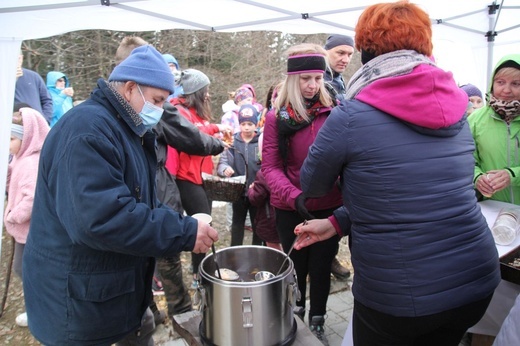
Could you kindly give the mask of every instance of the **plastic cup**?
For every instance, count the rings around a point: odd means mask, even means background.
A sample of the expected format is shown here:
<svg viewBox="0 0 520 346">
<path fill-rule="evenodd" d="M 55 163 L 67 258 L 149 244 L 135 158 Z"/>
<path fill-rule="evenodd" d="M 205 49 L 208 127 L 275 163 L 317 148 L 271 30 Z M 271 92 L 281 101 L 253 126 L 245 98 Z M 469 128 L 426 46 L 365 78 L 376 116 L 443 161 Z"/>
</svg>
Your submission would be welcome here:
<svg viewBox="0 0 520 346">
<path fill-rule="evenodd" d="M 212 216 L 208 214 L 204 213 L 198 213 L 191 215 L 191 216 L 199 221 L 204 222 L 208 224 L 211 224 L 212 220 Z"/>
<path fill-rule="evenodd" d="M 516 208 L 503 208 L 499 213 L 491 229 L 492 233 L 494 239 L 496 244 L 501 245 L 508 245 L 513 243 L 518 233 L 519 227 L 520 209 Z"/>
</svg>

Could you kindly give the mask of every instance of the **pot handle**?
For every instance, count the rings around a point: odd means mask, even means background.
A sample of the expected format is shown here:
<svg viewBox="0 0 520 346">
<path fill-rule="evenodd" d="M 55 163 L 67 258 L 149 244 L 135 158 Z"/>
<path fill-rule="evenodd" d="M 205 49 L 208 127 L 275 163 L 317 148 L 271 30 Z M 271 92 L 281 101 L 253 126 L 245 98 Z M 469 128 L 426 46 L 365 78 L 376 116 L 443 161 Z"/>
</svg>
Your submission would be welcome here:
<svg viewBox="0 0 520 346">
<path fill-rule="evenodd" d="M 289 282 L 287 295 L 289 304 L 294 307 L 295 305 L 296 307 L 296 301 L 299 301 L 301 298 L 301 293 L 298 286 L 297 281 L 298 283 L 296 271 L 294 269 L 293 271 L 293 275 L 294 281 L 290 283 Z"/>
<path fill-rule="evenodd" d="M 199 283 L 197 289 L 194 294 L 198 296 L 198 301 L 200 301 L 200 304 L 198 309 L 201 313 L 206 307 L 207 302 L 206 299 L 206 291 L 204 287 Z"/>
<path fill-rule="evenodd" d="M 296 301 L 300 300 L 301 296 L 301 295 L 300 291 L 296 282 L 292 282 L 288 284 L 287 288 L 288 288 L 287 292 L 288 302 L 292 307 L 296 306 Z"/>
</svg>

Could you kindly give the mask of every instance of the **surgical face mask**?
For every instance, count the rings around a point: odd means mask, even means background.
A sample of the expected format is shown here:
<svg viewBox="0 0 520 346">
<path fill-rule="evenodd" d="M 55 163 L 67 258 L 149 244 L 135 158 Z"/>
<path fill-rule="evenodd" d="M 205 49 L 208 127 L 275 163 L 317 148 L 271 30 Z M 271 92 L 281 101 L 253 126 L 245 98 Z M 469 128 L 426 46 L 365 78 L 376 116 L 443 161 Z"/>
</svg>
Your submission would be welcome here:
<svg viewBox="0 0 520 346">
<path fill-rule="evenodd" d="M 138 84 L 137 87 L 143 99 L 144 103 L 143 107 L 139 115 L 141 118 L 146 129 L 149 130 L 159 122 L 162 116 L 163 112 L 163 108 L 156 106 L 150 102 L 145 99 L 143 94 Z"/>
</svg>

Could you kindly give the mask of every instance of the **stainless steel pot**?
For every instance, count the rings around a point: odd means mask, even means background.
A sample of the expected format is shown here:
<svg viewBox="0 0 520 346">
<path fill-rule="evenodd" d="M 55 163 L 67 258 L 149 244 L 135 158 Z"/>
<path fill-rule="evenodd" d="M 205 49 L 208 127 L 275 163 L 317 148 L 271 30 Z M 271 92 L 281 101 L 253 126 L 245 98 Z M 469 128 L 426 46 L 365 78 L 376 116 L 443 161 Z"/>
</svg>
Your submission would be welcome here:
<svg viewBox="0 0 520 346">
<path fill-rule="evenodd" d="M 216 251 L 220 268 L 228 268 L 237 272 L 241 278 L 237 281 L 227 281 L 217 278 L 214 274 L 216 269 L 212 258 L 213 254 L 208 255 L 201 263 L 199 268 L 200 282 L 198 293 L 201 297 L 202 320 L 199 329 L 201 339 L 204 345 L 239 346 L 250 345 L 254 346 L 281 345 L 290 345 L 296 337 L 296 323 L 294 319 L 293 310 L 300 294 L 298 289 L 296 275 L 292 261 L 288 259 L 279 275 L 264 281 L 255 281 L 255 274 L 260 271 L 277 272 L 286 256 L 283 252 L 268 247 L 254 246 L 237 246 Z"/>
</svg>

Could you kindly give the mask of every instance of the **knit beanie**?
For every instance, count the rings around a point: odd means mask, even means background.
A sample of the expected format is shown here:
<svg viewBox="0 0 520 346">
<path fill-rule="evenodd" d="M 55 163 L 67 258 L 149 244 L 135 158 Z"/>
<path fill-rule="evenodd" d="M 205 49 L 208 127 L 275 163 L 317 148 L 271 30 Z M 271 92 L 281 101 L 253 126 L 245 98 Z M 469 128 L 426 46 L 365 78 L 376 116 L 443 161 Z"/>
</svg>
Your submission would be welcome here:
<svg viewBox="0 0 520 346">
<path fill-rule="evenodd" d="M 179 83 L 179 85 L 183 87 L 184 95 L 192 94 L 201 89 L 209 85 L 210 81 L 208 77 L 202 72 L 198 70 L 194 69 L 187 69 L 182 71 Z"/>
<path fill-rule="evenodd" d="M 465 91 L 468 96 L 468 98 L 473 96 L 477 96 L 481 98 L 482 98 L 482 94 L 480 90 L 475 86 L 471 84 L 467 84 L 460 87 L 463 91 Z"/>
<path fill-rule="evenodd" d="M 247 104 L 246 105 L 242 105 L 239 110 L 238 117 L 239 124 L 246 121 L 252 122 L 253 124 L 257 125 L 258 121 L 258 116 L 259 112 L 257 110 L 253 105 Z"/>
<path fill-rule="evenodd" d="M 345 45 L 353 47 L 355 46 L 353 38 L 349 36 L 337 34 L 333 34 L 328 37 L 326 43 L 324 47 L 325 50 L 329 50 L 336 47 L 341 45 Z"/>
<path fill-rule="evenodd" d="M 253 94 L 251 90 L 250 89 L 245 87 L 241 87 L 235 92 L 234 99 L 236 105 L 237 103 L 237 105 L 244 100 L 248 98 L 253 98 Z"/>
<path fill-rule="evenodd" d="M 168 91 L 171 95 L 174 91 L 174 78 L 168 65 L 164 60 L 161 54 L 151 45 L 144 45 L 134 49 L 129 56 L 116 66 L 110 75 L 108 81 L 123 81 L 121 82 L 132 81 L 140 85 L 148 86 Z"/>
</svg>

